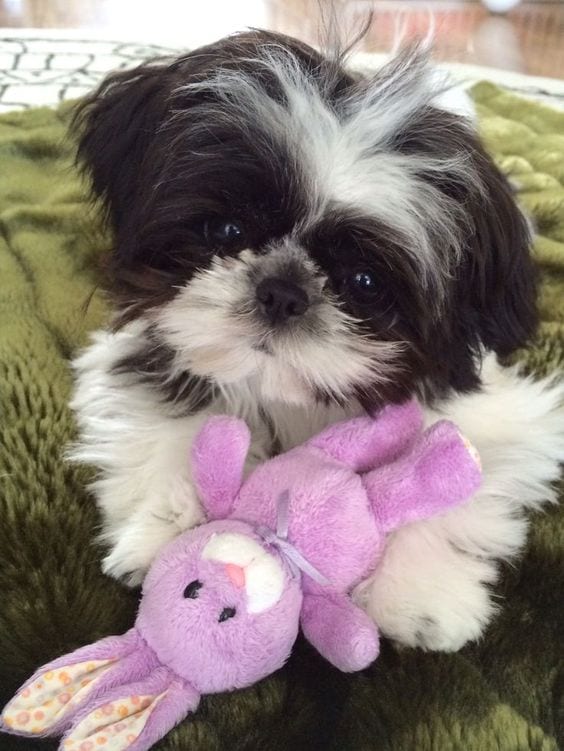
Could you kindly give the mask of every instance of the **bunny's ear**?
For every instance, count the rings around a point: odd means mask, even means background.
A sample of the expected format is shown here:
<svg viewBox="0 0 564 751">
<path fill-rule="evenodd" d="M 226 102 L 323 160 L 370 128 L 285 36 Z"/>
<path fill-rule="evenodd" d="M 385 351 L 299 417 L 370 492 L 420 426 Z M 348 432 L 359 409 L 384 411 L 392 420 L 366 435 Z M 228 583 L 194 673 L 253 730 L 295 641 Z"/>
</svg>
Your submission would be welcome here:
<svg viewBox="0 0 564 751">
<path fill-rule="evenodd" d="M 341 422 L 328 428 L 310 440 L 308 445 L 321 449 L 327 454 L 350 467 L 357 472 L 365 472 L 394 460 L 410 448 L 421 429 L 423 420 L 422 409 L 414 399 L 403 404 L 386 406 L 376 417 L 362 417 Z"/>
<path fill-rule="evenodd" d="M 92 702 L 77 719 L 61 744 L 63 751 L 82 751 L 86 749 L 106 749 L 110 751 L 142 751 L 150 748 L 191 711 L 196 710 L 200 698 L 198 692 L 185 682 L 173 675 L 167 668 L 159 667 L 147 678 L 139 682 L 118 687 L 108 692 L 96 702 Z"/>
<path fill-rule="evenodd" d="M 133 629 L 122 636 L 113 636 L 79 649 L 40 668 L 20 689 L 3 710 L 0 729 L 11 733 L 37 736 L 55 734 L 66 728 L 74 715 L 88 699 L 110 680 L 115 672 L 116 677 L 123 659 L 139 646 L 139 635 Z"/>
<path fill-rule="evenodd" d="M 245 422 L 238 419 L 218 416 L 210 418 L 204 425 L 196 437 L 192 450 L 193 477 L 202 503 L 210 519 L 223 518 L 229 514 L 234 498 L 242 485 L 245 461 L 250 445 L 250 432 Z"/>
</svg>

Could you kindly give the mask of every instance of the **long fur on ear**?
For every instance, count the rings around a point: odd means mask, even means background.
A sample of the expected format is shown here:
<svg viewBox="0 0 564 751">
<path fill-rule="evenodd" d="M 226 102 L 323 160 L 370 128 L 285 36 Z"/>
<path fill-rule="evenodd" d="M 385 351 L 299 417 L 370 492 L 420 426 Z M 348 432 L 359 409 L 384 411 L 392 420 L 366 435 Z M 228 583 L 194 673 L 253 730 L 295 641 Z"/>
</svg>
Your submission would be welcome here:
<svg viewBox="0 0 564 751">
<path fill-rule="evenodd" d="M 154 136 L 176 110 L 175 94 L 180 88 L 204 80 L 221 69 L 245 70 L 259 54 L 260 49 L 285 43 L 302 62 L 312 68 L 323 65 L 325 59 L 305 44 L 280 34 L 254 30 L 230 36 L 186 54 L 174 58 L 160 57 L 129 70 L 115 72 L 106 77 L 95 91 L 79 103 L 74 114 L 73 127 L 78 139 L 78 161 L 91 176 L 94 193 L 104 200 L 113 230 L 120 230 L 128 217 L 128 209 L 143 196 L 143 188 L 149 191 L 154 187 L 154 179 L 158 178 L 161 161 L 170 154 Z M 202 100 L 202 94 L 183 96 L 182 107 L 188 107 Z"/>
<path fill-rule="evenodd" d="M 475 231 L 468 239 L 469 261 L 461 272 L 462 294 L 467 297 L 467 304 L 478 310 L 480 334 L 483 345 L 504 357 L 527 343 L 536 330 L 538 320 L 536 303 L 538 274 L 530 250 L 532 239 L 528 222 L 517 204 L 510 184 L 477 139 L 473 146 L 473 156 L 484 187 L 484 198 L 480 205 L 469 206 L 472 212 Z M 466 284 L 464 278 L 468 272 Z"/>
<path fill-rule="evenodd" d="M 537 274 L 530 250 L 532 239 L 527 220 L 517 204 L 509 182 L 486 152 L 472 123 L 456 114 L 428 107 L 419 113 L 418 119 L 397 133 L 394 148 L 405 155 L 424 153 L 429 158 L 440 155 L 445 161 L 445 169 L 421 175 L 462 208 L 458 218 L 461 239 L 459 264 L 450 274 L 445 301 L 449 309 L 449 315 L 440 315 L 419 332 L 419 347 L 415 346 L 416 370 L 429 373 L 432 377 L 422 385 L 427 397 L 444 396 L 451 390 L 470 391 L 479 385 L 477 362 L 484 350 L 492 350 L 502 357 L 527 344 L 534 333 L 538 322 L 536 302 Z M 448 255 L 453 249 L 437 247 L 439 255 Z M 457 169 L 448 170 L 449 160 Z"/>
<path fill-rule="evenodd" d="M 151 158 L 151 149 L 156 131 L 165 113 L 170 92 L 166 74 L 166 60 L 140 65 L 132 70 L 118 71 L 108 76 L 92 94 L 80 102 L 74 114 L 73 126 L 78 138 L 78 160 L 91 177 L 94 194 L 104 201 L 110 223 L 114 230 L 118 230 L 125 218 L 139 188 L 144 162 Z"/>
</svg>

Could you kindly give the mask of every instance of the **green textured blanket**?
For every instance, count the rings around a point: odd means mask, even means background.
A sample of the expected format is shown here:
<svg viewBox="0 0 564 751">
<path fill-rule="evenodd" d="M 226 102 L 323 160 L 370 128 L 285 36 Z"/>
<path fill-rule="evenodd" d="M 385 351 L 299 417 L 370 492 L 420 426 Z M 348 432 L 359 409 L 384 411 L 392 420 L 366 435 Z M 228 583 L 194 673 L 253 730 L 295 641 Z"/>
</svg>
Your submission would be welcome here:
<svg viewBox="0 0 564 751">
<path fill-rule="evenodd" d="M 87 473 L 63 462 L 64 445 L 73 437 L 73 421 L 67 406 L 71 379 L 67 359 L 106 318 L 107 308 L 99 292 L 85 305 L 96 283 L 96 260 L 109 244 L 86 201 L 86 192 L 72 166 L 72 144 L 65 140 L 66 110 L 40 109 L 0 117 L 0 705 L 40 663 L 102 636 L 126 630 L 132 622 L 137 597 L 99 573 L 100 551 L 93 542 L 97 521 L 95 505 L 85 492 Z M 305 644 L 299 643 L 287 668 L 250 690 L 204 699 L 198 714 L 171 733 L 157 748 L 180 751 L 315 749 L 342 751 L 556 751 L 564 741 L 564 507 L 560 505 L 535 518 L 527 551 L 517 566 L 507 569 L 499 592 L 505 605 L 483 641 L 452 655 L 428 654 L 415 650 L 397 651 L 387 644 L 375 666 L 359 675 L 343 675 L 329 667 Z M 522 356 L 528 368 L 543 374 L 563 365 L 564 343 L 564 114 L 518 99 L 487 83 L 473 89 L 486 142 L 500 163 L 520 187 L 521 200 L 535 216 L 540 234 L 535 249 L 543 271 L 542 325 L 536 346 Z M 34 742 L 0 735 L 0 750 L 55 748 L 53 741 Z"/>
</svg>

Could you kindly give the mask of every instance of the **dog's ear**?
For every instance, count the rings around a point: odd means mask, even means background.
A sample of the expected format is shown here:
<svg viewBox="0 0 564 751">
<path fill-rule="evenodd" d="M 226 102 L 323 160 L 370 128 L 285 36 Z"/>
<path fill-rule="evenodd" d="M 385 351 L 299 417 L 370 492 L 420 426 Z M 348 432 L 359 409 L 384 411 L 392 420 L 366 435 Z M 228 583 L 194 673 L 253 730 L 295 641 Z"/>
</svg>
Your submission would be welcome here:
<svg viewBox="0 0 564 751">
<path fill-rule="evenodd" d="M 516 202 L 511 185 L 476 139 L 473 151 L 476 172 L 482 182 L 482 196 L 468 203 L 467 208 L 472 214 L 473 232 L 468 236 L 465 261 L 461 270 L 459 293 L 466 298 L 467 308 L 476 314 L 480 338 L 484 346 L 502 356 L 506 356 L 529 341 L 535 331 L 537 323 L 537 272 L 531 253 L 532 238 L 530 226 Z"/>
<path fill-rule="evenodd" d="M 131 70 L 116 72 L 107 77 L 95 92 L 82 101 L 75 111 L 73 125 L 78 138 L 78 159 L 85 171 L 90 175 L 95 195 L 104 201 L 110 223 L 114 230 L 118 229 L 135 196 L 144 162 L 150 158 L 150 148 L 155 133 L 165 116 L 170 90 L 170 69 L 165 63 L 148 63 Z"/>
<path fill-rule="evenodd" d="M 275 33 L 250 30 L 223 39 L 174 58 L 159 57 L 133 69 L 110 74 L 91 95 L 85 98 L 76 108 L 74 119 L 74 130 L 78 139 L 78 160 L 91 177 L 94 193 L 105 201 L 110 222 L 114 230 L 119 230 L 133 203 L 137 192 L 143 187 L 150 192 L 149 179 L 158 179 L 159 166 L 168 155 L 167 149 L 162 147 L 162 139 L 154 138 L 159 128 L 165 124 L 176 107 L 187 108 L 200 101 L 205 95 L 183 93 L 180 103 L 174 99 L 178 89 L 216 74 L 219 68 L 227 70 L 245 69 L 263 46 L 291 45 L 295 53 L 304 63 L 312 68 L 321 64 L 322 58 L 305 45 Z"/>
<path fill-rule="evenodd" d="M 429 181 L 459 206 L 458 218 L 460 233 L 460 263 L 450 278 L 448 300 L 448 314 L 439 316 L 426 330 L 420 345 L 421 356 L 425 358 L 431 382 L 440 390 L 446 387 L 464 391 L 475 388 L 479 383 L 475 357 L 483 350 L 491 350 L 504 357 L 528 343 L 535 332 L 538 318 L 536 304 L 537 274 L 531 252 L 532 239 L 529 224 L 517 204 L 512 187 L 485 149 L 472 123 L 465 118 L 430 107 L 403 134 L 400 149 L 408 154 L 413 151 L 431 157 L 438 156 L 445 161 L 445 169 L 428 176 Z M 449 160 L 458 167 L 453 172 L 448 169 Z"/>
</svg>

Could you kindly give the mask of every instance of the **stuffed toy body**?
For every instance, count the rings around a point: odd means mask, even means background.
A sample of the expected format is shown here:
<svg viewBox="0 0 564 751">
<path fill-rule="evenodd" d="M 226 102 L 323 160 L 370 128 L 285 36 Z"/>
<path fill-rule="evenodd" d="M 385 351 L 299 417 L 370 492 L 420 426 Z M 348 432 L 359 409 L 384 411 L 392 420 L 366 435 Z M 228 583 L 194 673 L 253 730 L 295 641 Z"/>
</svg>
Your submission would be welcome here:
<svg viewBox="0 0 564 751">
<path fill-rule="evenodd" d="M 467 499 L 479 487 L 481 475 L 477 456 L 451 423 L 442 421 L 423 432 L 421 410 L 415 402 L 385 408 L 377 419 L 363 417 L 333 426 L 303 445 L 262 464 L 244 480 L 244 467 L 251 440 L 246 423 L 232 418 L 214 417 L 203 426 L 192 451 L 194 477 L 208 522 L 179 536 L 162 551 L 146 577 L 135 626 L 123 636 L 109 637 L 47 664 L 25 683 L 2 713 L 2 730 L 29 736 L 66 734 L 61 747 L 70 751 L 117 750 L 140 751 L 147 749 L 197 706 L 201 695 L 249 686 L 283 666 L 300 629 L 321 654 L 342 671 L 366 668 L 378 655 L 377 625 L 350 599 L 350 591 L 374 570 L 387 534 L 401 525 L 442 512 Z"/>
</svg>

